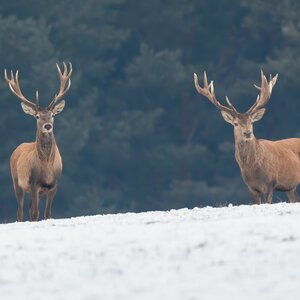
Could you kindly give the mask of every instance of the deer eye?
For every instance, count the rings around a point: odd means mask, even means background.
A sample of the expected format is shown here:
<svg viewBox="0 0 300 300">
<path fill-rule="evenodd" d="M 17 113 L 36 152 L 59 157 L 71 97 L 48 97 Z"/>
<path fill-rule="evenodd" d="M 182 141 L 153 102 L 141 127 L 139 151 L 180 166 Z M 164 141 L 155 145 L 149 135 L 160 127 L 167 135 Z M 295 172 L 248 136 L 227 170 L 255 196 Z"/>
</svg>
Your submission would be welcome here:
<svg viewBox="0 0 300 300">
<path fill-rule="evenodd" d="M 41 117 L 38 115 L 36 115 L 36 119 L 39 119 Z"/>
<path fill-rule="evenodd" d="M 238 123 L 236 122 L 234 122 L 234 126 L 238 126 Z"/>
</svg>

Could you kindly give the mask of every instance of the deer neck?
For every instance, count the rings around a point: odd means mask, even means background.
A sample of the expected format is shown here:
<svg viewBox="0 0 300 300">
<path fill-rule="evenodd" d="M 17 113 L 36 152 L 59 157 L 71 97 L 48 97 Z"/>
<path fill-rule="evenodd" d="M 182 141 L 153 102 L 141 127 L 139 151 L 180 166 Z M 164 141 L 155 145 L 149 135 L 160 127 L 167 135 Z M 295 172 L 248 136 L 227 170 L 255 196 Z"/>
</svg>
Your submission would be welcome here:
<svg viewBox="0 0 300 300">
<path fill-rule="evenodd" d="M 41 161 L 50 161 L 54 160 L 55 150 L 56 144 L 54 134 L 53 132 L 46 134 L 41 132 L 37 130 L 36 137 L 36 148 L 38 156 Z"/>
<path fill-rule="evenodd" d="M 236 137 L 235 138 L 235 156 L 238 163 L 241 167 L 246 165 L 253 164 L 257 161 L 258 157 L 258 144 L 257 140 L 254 135 L 253 138 L 249 140 L 240 139 Z"/>
</svg>

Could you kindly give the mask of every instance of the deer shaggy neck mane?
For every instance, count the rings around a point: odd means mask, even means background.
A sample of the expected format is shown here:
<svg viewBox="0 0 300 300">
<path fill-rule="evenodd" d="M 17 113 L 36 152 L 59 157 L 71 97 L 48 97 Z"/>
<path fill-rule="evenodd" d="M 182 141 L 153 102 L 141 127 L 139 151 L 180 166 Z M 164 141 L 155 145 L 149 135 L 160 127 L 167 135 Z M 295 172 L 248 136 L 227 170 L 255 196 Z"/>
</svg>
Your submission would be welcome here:
<svg viewBox="0 0 300 300">
<path fill-rule="evenodd" d="M 250 165 L 248 164 L 259 162 L 259 157 L 257 156 L 257 152 L 258 142 L 254 137 L 250 140 L 240 140 L 236 138 L 235 139 L 235 156 L 237 161 L 241 167 L 243 166 Z"/>
<path fill-rule="evenodd" d="M 36 149 L 38 156 L 38 158 L 42 161 L 51 161 L 53 162 L 55 157 L 56 143 L 55 139 L 54 134 L 53 132 L 46 134 L 39 131 L 37 131 L 36 136 Z"/>
</svg>

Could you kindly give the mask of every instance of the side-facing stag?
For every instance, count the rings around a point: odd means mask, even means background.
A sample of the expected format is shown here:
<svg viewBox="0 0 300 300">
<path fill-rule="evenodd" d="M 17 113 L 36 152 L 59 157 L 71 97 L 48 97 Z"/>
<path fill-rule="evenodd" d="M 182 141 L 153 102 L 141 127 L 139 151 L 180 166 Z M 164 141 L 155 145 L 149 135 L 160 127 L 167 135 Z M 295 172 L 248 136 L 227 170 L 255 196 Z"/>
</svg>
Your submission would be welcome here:
<svg viewBox="0 0 300 300">
<path fill-rule="evenodd" d="M 51 210 L 52 202 L 57 190 L 57 184 L 62 172 L 62 161 L 55 139 L 53 130 L 54 120 L 54 116 L 60 113 L 64 108 L 65 104 L 65 100 L 58 102 L 66 93 L 70 89 L 71 83 L 72 66 L 70 62 L 70 70 L 68 71 L 65 62 L 63 73 L 57 63 L 56 65 L 60 79 L 60 89 L 51 102 L 47 107 L 39 107 L 38 92 L 36 92 L 36 103 L 25 98 L 21 91 L 19 84 L 18 71 L 14 75 L 12 71 L 9 79 L 6 69 L 4 75 L 9 87 L 13 94 L 17 96 L 21 102 L 21 105 L 24 112 L 36 118 L 37 128 L 35 142 L 29 143 L 23 143 L 16 148 L 11 155 L 10 162 L 11 173 L 14 189 L 18 204 L 17 221 L 23 221 L 23 206 L 25 193 L 31 193 L 32 197 L 29 211 L 31 220 L 34 221 L 38 220 L 39 214 L 39 200 L 41 195 L 46 194 L 46 204 L 44 216 L 46 219 L 51 218 Z"/>
<path fill-rule="evenodd" d="M 235 156 L 237 162 L 240 168 L 241 174 L 256 204 L 260 204 L 262 195 L 266 203 L 272 203 L 272 195 L 274 190 L 286 192 L 290 202 L 295 202 L 299 199 L 296 188 L 300 180 L 300 138 L 292 138 L 275 141 L 260 139 L 256 139 L 253 133 L 253 123 L 260 120 L 263 116 L 265 111 L 264 107 L 269 100 L 278 76 L 272 77 L 271 74 L 269 82 L 261 71 L 261 87 L 254 86 L 260 91 L 256 101 L 246 113 L 239 113 L 226 96 L 227 106 L 220 104 L 215 95 L 213 81 L 208 84 L 206 74 L 204 71 L 204 87 L 199 87 L 198 78 L 194 73 L 194 81 L 196 90 L 210 100 L 210 102 L 220 110 L 224 120 L 234 126 Z"/>
</svg>

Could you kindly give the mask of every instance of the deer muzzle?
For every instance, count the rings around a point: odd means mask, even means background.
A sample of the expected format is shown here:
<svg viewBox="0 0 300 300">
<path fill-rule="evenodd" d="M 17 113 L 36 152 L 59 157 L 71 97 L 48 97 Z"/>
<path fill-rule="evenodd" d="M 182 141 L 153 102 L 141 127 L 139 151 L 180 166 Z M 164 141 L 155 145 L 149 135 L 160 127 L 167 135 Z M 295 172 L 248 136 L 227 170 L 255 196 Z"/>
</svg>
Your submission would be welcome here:
<svg viewBox="0 0 300 300">
<path fill-rule="evenodd" d="M 42 127 L 44 127 L 45 132 L 51 132 L 53 128 L 54 127 L 50 124 L 46 124 Z"/>
<path fill-rule="evenodd" d="M 251 131 L 250 131 L 245 131 L 243 134 L 245 138 L 249 139 L 250 137 L 251 139 L 252 133 Z"/>
</svg>

